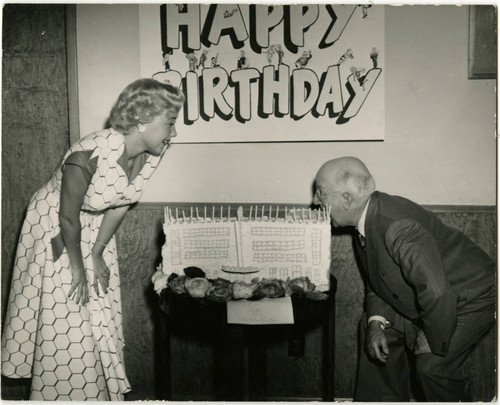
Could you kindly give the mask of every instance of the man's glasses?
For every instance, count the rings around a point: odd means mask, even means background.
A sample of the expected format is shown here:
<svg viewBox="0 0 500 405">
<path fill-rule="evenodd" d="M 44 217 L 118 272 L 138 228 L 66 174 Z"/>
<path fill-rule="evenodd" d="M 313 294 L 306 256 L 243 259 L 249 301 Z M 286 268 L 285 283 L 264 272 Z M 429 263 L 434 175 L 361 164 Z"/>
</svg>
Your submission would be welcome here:
<svg viewBox="0 0 500 405">
<path fill-rule="evenodd" d="M 320 199 L 324 198 L 326 195 L 331 194 L 339 193 L 343 193 L 343 191 L 337 191 L 333 190 L 327 191 L 322 191 L 321 189 L 317 188 L 316 189 L 315 196 Z"/>
</svg>

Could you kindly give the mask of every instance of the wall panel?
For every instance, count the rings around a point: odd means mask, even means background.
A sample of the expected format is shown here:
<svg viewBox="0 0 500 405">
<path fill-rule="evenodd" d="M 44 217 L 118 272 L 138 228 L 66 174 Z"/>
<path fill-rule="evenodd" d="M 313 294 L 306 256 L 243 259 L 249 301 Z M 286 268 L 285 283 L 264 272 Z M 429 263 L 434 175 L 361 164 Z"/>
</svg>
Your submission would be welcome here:
<svg viewBox="0 0 500 405">
<path fill-rule="evenodd" d="M 50 5 L 6 4 L 3 9 L 2 108 L 2 289 L 2 320 L 4 319 L 13 263 L 18 237 L 26 208 L 33 193 L 47 181 L 60 162 L 68 146 L 68 122 L 66 72 L 65 15 L 65 5 Z M 2 396 L 5 400 L 12 395 L 18 397 L 26 394 L 25 384 L 2 378 Z"/>
</svg>

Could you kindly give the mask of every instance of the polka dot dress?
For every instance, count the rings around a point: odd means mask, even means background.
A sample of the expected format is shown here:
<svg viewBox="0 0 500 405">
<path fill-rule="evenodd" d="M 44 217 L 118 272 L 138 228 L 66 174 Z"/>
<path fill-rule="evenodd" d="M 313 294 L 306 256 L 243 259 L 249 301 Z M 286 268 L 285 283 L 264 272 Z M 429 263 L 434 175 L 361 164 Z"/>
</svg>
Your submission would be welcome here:
<svg viewBox="0 0 500 405">
<path fill-rule="evenodd" d="M 94 275 L 91 251 L 106 209 L 136 202 L 140 198 L 144 184 L 152 174 L 161 158 L 147 155 L 137 158 L 131 174 L 125 172 L 128 159 L 123 135 L 109 129 L 94 133 L 82 139 L 67 152 L 61 165 L 47 184 L 32 197 L 22 229 L 17 250 L 2 343 L 2 375 L 13 378 L 32 378 L 31 400 L 123 400 L 123 395 L 131 389 L 125 373 L 119 274 L 115 237 L 106 246 L 103 257 L 110 271 L 108 292 L 97 295 L 93 288 L 89 288 L 90 300 L 83 308 L 68 297 L 72 279 L 69 258 L 61 237 L 59 222 L 60 187 L 65 164 L 75 164 L 80 166 L 89 183 L 80 215 L 81 227 L 81 248 L 89 284 L 93 283 Z"/>
</svg>

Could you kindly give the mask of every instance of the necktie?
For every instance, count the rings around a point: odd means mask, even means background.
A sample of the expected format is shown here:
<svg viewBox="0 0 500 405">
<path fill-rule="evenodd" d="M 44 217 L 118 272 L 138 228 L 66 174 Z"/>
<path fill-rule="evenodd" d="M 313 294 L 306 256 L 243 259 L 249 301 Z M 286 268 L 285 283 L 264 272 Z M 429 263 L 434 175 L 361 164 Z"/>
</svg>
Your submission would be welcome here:
<svg viewBox="0 0 500 405">
<path fill-rule="evenodd" d="M 364 236 L 362 236 L 357 230 L 353 235 L 356 239 L 354 242 L 354 248 L 356 257 L 361 271 L 366 275 L 368 274 L 368 265 L 366 247 L 366 241 Z"/>
<path fill-rule="evenodd" d="M 365 252 L 366 250 L 366 238 L 362 235 L 359 232 L 357 235 L 360 245 Z"/>
</svg>

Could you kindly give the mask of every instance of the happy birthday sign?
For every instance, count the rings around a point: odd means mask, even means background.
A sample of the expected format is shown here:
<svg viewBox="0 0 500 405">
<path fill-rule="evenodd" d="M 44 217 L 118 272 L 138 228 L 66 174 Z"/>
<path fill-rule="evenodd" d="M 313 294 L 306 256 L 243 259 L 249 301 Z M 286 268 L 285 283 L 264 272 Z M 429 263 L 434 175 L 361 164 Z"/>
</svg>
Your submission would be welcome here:
<svg viewBox="0 0 500 405">
<path fill-rule="evenodd" d="M 160 34 L 157 61 L 152 76 L 158 80 L 167 81 L 182 88 L 186 96 L 183 120 L 187 130 L 182 141 L 191 142 L 222 142 L 304 140 L 383 139 L 384 114 L 383 33 L 383 8 L 375 6 L 345 5 L 298 5 L 166 4 L 158 7 Z"/>
</svg>

